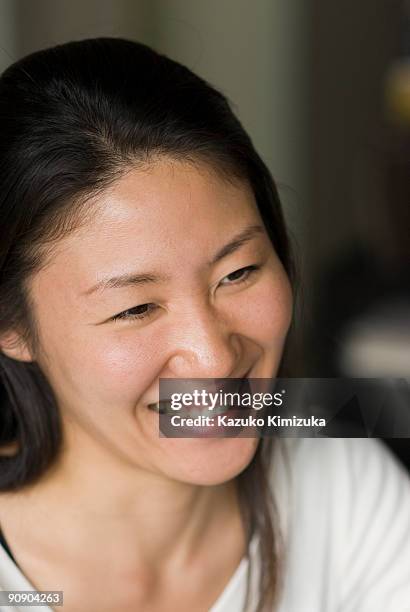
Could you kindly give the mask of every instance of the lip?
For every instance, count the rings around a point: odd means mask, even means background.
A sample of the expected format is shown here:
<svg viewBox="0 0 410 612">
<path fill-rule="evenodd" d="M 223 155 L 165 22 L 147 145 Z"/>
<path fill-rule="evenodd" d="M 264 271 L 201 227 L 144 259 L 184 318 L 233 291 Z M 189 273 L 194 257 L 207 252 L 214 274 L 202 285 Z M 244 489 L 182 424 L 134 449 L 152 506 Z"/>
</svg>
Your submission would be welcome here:
<svg viewBox="0 0 410 612">
<path fill-rule="evenodd" d="M 152 411 L 158 414 L 168 414 L 171 402 L 171 399 L 163 400 L 156 402 L 146 404 L 147 408 Z M 248 378 L 253 366 L 252 366 L 241 376 L 229 377 L 233 379 L 244 380 Z M 183 407 L 188 412 L 190 412 L 189 407 Z"/>
<path fill-rule="evenodd" d="M 169 406 L 170 406 L 171 402 L 171 400 L 162 400 L 159 402 L 151 403 L 147 405 L 147 408 L 159 414 L 167 414 Z"/>
</svg>

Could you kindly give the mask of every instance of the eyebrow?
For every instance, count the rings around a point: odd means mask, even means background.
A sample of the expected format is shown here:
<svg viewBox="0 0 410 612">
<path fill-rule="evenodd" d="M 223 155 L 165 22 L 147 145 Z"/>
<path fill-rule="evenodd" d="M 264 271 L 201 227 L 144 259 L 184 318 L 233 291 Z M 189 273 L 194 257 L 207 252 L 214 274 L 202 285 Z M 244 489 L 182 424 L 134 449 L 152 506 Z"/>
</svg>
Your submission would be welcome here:
<svg viewBox="0 0 410 612">
<path fill-rule="evenodd" d="M 150 272 L 137 274 L 129 273 L 110 278 L 103 279 L 82 293 L 81 295 L 87 296 L 97 291 L 101 292 L 107 289 L 120 288 L 131 286 L 138 286 L 150 284 L 156 284 L 170 280 L 170 276 Z M 250 241 L 258 235 L 264 234 L 265 230 L 261 225 L 250 225 L 236 235 L 215 254 L 211 261 L 207 262 L 208 267 L 212 266 L 224 258 L 232 254 L 245 244 Z"/>
</svg>

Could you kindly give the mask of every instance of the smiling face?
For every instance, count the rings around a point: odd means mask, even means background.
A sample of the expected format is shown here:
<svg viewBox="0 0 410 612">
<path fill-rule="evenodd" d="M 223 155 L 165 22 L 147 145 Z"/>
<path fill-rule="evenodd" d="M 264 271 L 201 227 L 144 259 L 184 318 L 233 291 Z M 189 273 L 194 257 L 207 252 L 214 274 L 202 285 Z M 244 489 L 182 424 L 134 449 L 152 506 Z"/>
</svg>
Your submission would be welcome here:
<svg viewBox="0 0 410 612">
<path fill-rule="evenodd" d="M 270 377 L 277 372 L 291 318 L 292 298 L 288 278 L 267 236 L 251 190 L 245 182 L 228 182 L 207 167 L 162 158 L 144 170 L 136 169 L 130 171 L 94 200 L 97 213 L 86 223 L 60 241 L 47 266 L 33 276 L 30 287 L 41 347 L 38 360 L 57 397 L 66 431 L 70 433 L 65 452 L 76 453 L 75 440 L 78 436 L 132 469 L 179 481 L 200 484 L 215 484 L 227 481 L 244 469 L 253 457 L 258 441 L 254 438 L 171 439 L 158 436 L 158 415 L 147 407 L 158 400 L 159 378 L 252 377 Z"/>
</svg>

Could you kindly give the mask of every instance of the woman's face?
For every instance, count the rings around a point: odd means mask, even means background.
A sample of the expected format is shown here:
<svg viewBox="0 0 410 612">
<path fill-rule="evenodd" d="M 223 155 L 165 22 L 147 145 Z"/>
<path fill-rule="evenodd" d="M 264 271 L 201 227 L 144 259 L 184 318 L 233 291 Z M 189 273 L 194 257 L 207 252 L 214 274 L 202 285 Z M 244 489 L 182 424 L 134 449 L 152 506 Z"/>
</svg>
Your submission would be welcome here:
<svg viewBox="0 0 410 612">
<path fill-rule="evenodd" d="M 98 212 L 84 225 L 61 240 L 50 258 L 50 263 L 33 277 L 30 286 L 39 333 L 41 351 L 38 360 L 57 396 L 66 431 L 74 432 L 66 452 L 75 453 L 75 435 L 81 436 L 133 469 L 153 473 L 173 480 L 198 484 L 217 484 L 229 480 L 245 468 L 252 458 L 258 442 L 257 438 L 165 438 L 159 436 L 157 413 L 148 408 L 149 404 L 158 402 L 159 378 L 270 377 L 277 371 L 291 318 L 292 298 L 288 278 L 267 236 L 250 188 L 243 182 L 229 183 L 207 167 L 162 159 L 144 169 L 131 170 L 92 202 Z"/>
</svg>

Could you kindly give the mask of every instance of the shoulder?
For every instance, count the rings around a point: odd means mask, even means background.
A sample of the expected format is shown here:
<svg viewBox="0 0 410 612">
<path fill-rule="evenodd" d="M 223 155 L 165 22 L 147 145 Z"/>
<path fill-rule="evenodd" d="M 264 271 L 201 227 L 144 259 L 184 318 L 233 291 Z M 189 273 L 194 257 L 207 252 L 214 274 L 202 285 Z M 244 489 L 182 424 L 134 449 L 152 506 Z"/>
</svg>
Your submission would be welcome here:
<svg viewBox="0 0 410 612">
<path fill-rule="evenodd" d="M 288 501 L 294 500 L 303 501 L 305 508 L 310 501 L 317 507 L 319 503 L 328 505 L 333 513 L 346 522 L 346 528 L 354 529 L 359 527 L 358 520 L 368 518 L 370 513 L 375 513 L 386 520 L 407 522 L 410 527 L 410 479 L 406 470 L 385 444 L 379 440 L 368 438 L 296 438 L 279 440 L 274 458 L 277 465 L 273 467 L 272 480 L 273 489 L 279 488 L 279 495 L 286 494 Z"/>
<path fill-rule="evenodd" d="M 275 455 L 276 464 L 273 471 L 272 488 L 278 499 L 280 514 L 287 533 L 291 564 L 298 563 L 307 573 L 315 571 L 315 565 L 326 568 L 328 582 L 337 594 L 340 610 L 407 610 L 403 603 L 410 600 L 410 479 L 405 469 L 381 441 L 367 438 L 306 438 L 280 440 Z M 320 581 L 319 573 L 315 580 Z"/>
<path fill-rule="evenodd" d="M 408 488 L 410 482 L 408 474 L 404 468 L 384 443 L 379 440 L 370 438 L 295 438 L 278 440 L 275 455 L 275 459 L 279 461 L 282 467 L 287 464 L 292 481 L 299 484 L 305 483 L 313 487 L 319 486 L 326 480 L 340 491 L 340 487 L 348 487 L 354 495 L 359 484 L 362 491 L 364 487 L 369 491 L 381 481 L 392 488 L 396 485 L 403 485 L 404 489 Z"/>
</svg>

